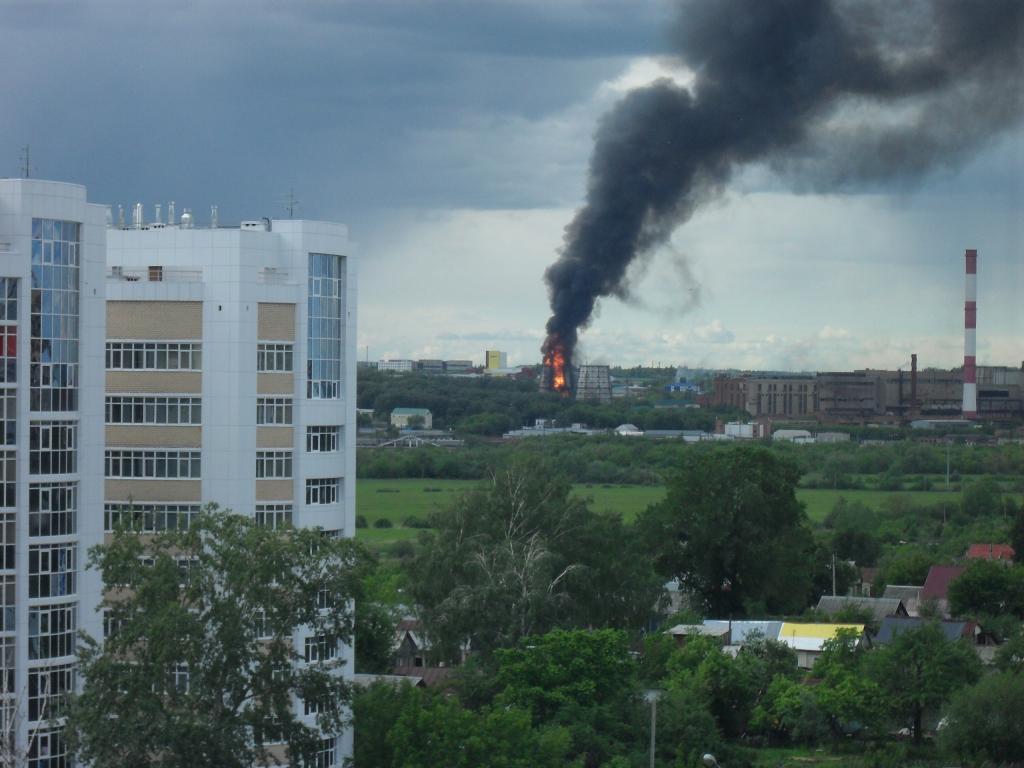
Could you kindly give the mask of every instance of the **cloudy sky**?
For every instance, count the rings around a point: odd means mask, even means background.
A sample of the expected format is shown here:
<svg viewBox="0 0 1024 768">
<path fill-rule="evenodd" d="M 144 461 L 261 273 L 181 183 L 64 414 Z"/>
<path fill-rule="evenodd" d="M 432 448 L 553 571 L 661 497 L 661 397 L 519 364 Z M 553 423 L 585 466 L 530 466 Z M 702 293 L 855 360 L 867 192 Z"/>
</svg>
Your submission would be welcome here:
<svg viewBox="0 0 1024 768">
<path fill-rule="evenodd" d="M 593 132 L 600 116 L 630 89 L 679 72 L 667 40 L 673 5 L 667 0 L 227 0 L 202 2 L 185 0 L 0 0 L 0 175 L 17 175 L 21 145 L 31 144 L 36 176 L 85 183 L 93 200 L 116 205 L 175 201 L 206 219 L 210 204 L 219 204 L 221 223 L 263 216 L 282 217 L 289 189 L 301 201 L 300 216 L 345 221 L 350 227 L 360 261 L 359 355 L 482 359 L 484 348 L 505 349 L 514 363 L 537 362 L 548 310 L 543 271 L 555 259 L 564 228 L 584 197 Z M 632 275 L 634 301 L 606 300 L 582 337 L 581 358 L 594 362 L 807 370 L 904 366 L 916 351 L 923 366 L 952 366 L 962 360 L 963 249 L 979 248 L 979 362 L 1019 366 L 1024 358 L 1024 133 L 1018 128 L 987 143 L 964 164 L 940 168 L 915 184 L 866 186 L 840 195 L 799 194 L 764 168 L 750 168 Z"/>
</svg>

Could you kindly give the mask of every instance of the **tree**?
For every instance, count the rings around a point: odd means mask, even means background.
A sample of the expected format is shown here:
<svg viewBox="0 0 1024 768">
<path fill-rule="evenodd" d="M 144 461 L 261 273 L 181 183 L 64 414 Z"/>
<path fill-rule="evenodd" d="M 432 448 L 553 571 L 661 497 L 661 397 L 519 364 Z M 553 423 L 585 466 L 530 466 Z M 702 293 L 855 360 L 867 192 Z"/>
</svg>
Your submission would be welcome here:
<svg viewBox="0 0 1024 768">
<path fill-rule="evenodd" d="M 962 492 L 961 499 L 961 510 L 965 517 L 972 519 L 997 514 L 1002 511 L 1002 493 L 999 483 L 994 479 L 987 477 L 967 485 Z"/>
<path fill-rule="evenodd" d="M 431 516 L 432 531 L 421 534 L 421 548 L 408 567 L 410 589 L 441 658 L 456 659 L 462 644 L 469 641 L 475 649 L 488 653 L 497 648 L 514 646 L 520 638 L 559 627 L 589 626 L 638 627 L 647 619 L 662 586 L 645 560 L 637 554 L 632 532 L 612 517 L 595 514 L 584 501 L 571 495 L 572 487 L 549 467 L 534 462 L 516 465 L 492 475 L 490 481 Z"/>
<path fill-rule="evenodd" d="M 629 724 L 638 700 L 636 685 L 636 664 L 630 656 L 626 633 L 613 630 L 556 630 L 541 636 L 524 638 L 516 649 L 502 649 L 495 652 L 495 679 L 500 691 L 494 701 L 495 708 L 518 708 L 530 712 L 535 726 L 555 723 L 565 726 L 572 736 L 572 755 L 582 755 L 586 765 L 601 765 L 612 756 L 619 753 L 634 734 Z"/>
<path fill-rule="evenodd" d="M 1024 503 L 1017 505 L 1017 507 L 1010 535 L 1011 544 L 1015 550 L 1014 557 L 1014 562 L 1018 564 L 1024 564 Z"/>
<path fill-rule="evenodd" d="M 998 616 L 1010 614 L 1024 619 L 1024 566 L 1008 567 L 998 561 L 976 560 L 970 564 L 964 572 L 950 583 L 948 594 L 951 614 L 958 616 Z"/>
<path fill-rule="evenodd" d="M 422 429 L 425 427 L 426 421 L 424 416 L 419 414 L 415 414 L 408 417 L 407 422 L 407 428 L 415 430 Z"/>
<path fill-rule="evenodd" d="M 980 674 L 980 662 L 970 646 L 963 642 L 947 640 L 937 624 L 926 624 L 918 629 L 904 632 L 896 636 L 891 643 L 871 653 L 868 657 L 868 675 L 883 693 L 881 699 L 888 707 L 892 715 L 911 724 L 915 742 L 921 742 L 925 715 L 938 709 L 957 689 L 976 680 Z"/>
<path fill-rule="evenodd" d="M 713 616 L 742 615 L 752 605 L 775 612 L 800 611 L 807 605 L 811 580 L 809 564 L 813 543 L 806 524 L 806 516 L 794 493 L 800 475 L 796 466 L 763 448 L 742 447 L 715 451 L 690 451 L 684 454 L 682 468 L 669 484 L 667 500 L 644 513 L 638 522 L 655 557 L 656 568 L 665 576 L 676 576 Z"/>
<path fill-rule="evenodd" d="M 824 642 L 821 655 L 815 664 L 814 675 L 820 679 L 820 684 L 813 689 L 818 709 L 827 721 L 835 741 L 851 726 L 863 726 L 874 721 L 877 715 L 880 692 L 877 686 L 861 674 L 864 652 L 860 642 L 860 633 L 850 629 L 840 629 L 835 636 Z"/>
<path fill-rule="evenodd" d="M 313 765 L 324 734 L 338 734 L 344 727 L 349 688 L 340 675 L 342 646 L 350 646 L 354 626 L 350 604 L 356 592 L 354 542 L 324 536 L 320 530 L 274 530 L 258 527 L 253 520 L 209 507 L 184 531 L 169 531 L 144 539 L 128 528 L 116 531 L 111 542 L 90 550 L 89 565 L 100 570 L 106 590 L 102 605 L 107 636 L 103 643 L 88 637 L 79 646 L 83 691 L 71 703 L 67 729 L 78 757 L 97 768 L 198 765 L 240 767 L 272 763 L 270 741 L 283 742 L 291 765 Z M 316 707 L 316 728 L 302 724 L 292 706 L 298 698 Z M 301 630 L 307 639 L 298 649 L 292 637 Z"/>
<path fill-rule="evenodd" d="M 948 708 L 946 724 L 939 732 L 941 746 L 968 765 L 1019 765 L 1024 763 L 1024 719 L 1020 716 L 1024 708 L 1024 685 L 1019 674 L 1001 672 L 984 677 L 978 684 L 964 688 L 954 695 Z"/>
</svg>

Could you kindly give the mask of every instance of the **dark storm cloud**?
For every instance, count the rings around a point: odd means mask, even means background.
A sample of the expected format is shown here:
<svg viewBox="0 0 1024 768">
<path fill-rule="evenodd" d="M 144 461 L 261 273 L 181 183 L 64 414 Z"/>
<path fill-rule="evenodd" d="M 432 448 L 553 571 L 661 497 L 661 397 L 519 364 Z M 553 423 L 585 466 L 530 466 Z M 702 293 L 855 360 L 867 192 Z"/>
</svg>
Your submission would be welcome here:
<svg viewBox="0 0 1024 768">
<path fill-rule="evenodd" d="M 741 0 L 696 0 L 683 3 L 675 38 L 681 58 L 697 76 L 692 90 L 664 80 L 631 92 L 601 121 L 591 161 L 586 204 L 567 228 L 561 258 L 546 271 L 552 308 L 543 353 L 558 349 L 571 362 L 579 329 L 589 323 L 600 296 L 628 297 L 627 270 L 634 261 L 660 247 L 702 205 L 719 195 L 737 171 L 752 163 L 770 163 L 800 185 L 820 191 L 836 191 L 868 183 L 914 181 L 938 166 L 958 166 L 986 141 L 1015 125 L 1021 115 L 1024 6 L 1019 0 L 926 0 L 897 4 L 860 0 L 776 0 L 764 3 Z"/>
<path fill-rule="evenodd" d="M 575 102 L 622 66 L 621 56 L 650 52 L 663 45 L 657 4 L 501 2 L 192 2 L 0 2 L 0 68 L 6 73 L 2 101 L 9 106 L 0 122 L 0 173 L 15 173 L 19 146 L 30 142 L 40 175 L 85 182 L 93 198 L 114 203 L 173 199 L 194 208 L 202 221 L 210 203 L 220 203 L 222 220 L 258 214 L 281 215 L 279 200 L 293 184 L 308 216 L 343 216 L 371 206 L 491 207 L 548 204 L 552 198 L 527 199 L 513 185 L 474 162 L 457 130 L 478 120 L 537 119 Z M 530 169 L 508 159 L 508 170 L 528 184 Z"/>
</svg>

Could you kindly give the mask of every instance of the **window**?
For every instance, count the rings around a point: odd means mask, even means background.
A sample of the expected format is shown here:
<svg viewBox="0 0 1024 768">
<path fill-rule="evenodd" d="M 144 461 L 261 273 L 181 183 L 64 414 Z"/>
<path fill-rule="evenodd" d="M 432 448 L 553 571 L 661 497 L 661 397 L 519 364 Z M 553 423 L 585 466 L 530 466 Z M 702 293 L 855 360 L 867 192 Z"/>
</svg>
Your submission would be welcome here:
<svg viewBox="0 0 1024 768">
<path fill-rule="evenodd" d="M 59 474 L 70 474 L 76 472 L 77 444 L 78 426 L 76 422 L 64 422 L 52 421 L 42 422 L 32 421 L 29 427 L 29 473 L 36 475 Z"/>
<path fill-rule="evenodd" d="M 188 693 L 190 682 L 190 676 L 187 664 L 175 664 L 172 670 L 171 677 L 172 689 L 180 693 Z"/>
<path fill-rule="evenodd" d="M 16 507 L 16 485 L 17 481 L 16 462 L 16 453 L 13 449 L 8 451 L 0 451 L 0 507 Z"/>
<path fill-rule="evenodd" d="M 104 609 L 102 614 L 103 630 L 103 635 L 104 641 L 118 633 L 127 623 L 127 619 L 119 618 L 114 617 L 110 609 Z"/>
<path fill-rule="evenodd" d="M 104 530 L 110 533 L 120 526 L 129 527 L 139 533 L 156 533 L 164 531 L 185 530 L 190 527 L 192 520 L 200 511 L 200 504 L 154 503 L 135 503 L 128 501 L 121 502 L 107 502 L 104 506 Z"/>
<path fill-rule="evenodd" d="M 257 451 L 256 458 L 256 479 L 269 479 L 274 478 L 283 479 L 292 478 L 292 450 L 269 450 L 267 451 Z"/>
<path fill-rule="evenodd" d="M 16 322 L 18 318 L 17 296 L 18 290 L 18 278 L 14 277 L 0 277 L 0 320 L 4 320 Z"/>
<path fill-rule="evenodd" d="M 256 420 L 258 425 L 291 425 L 293 414 L 292 397 L 258 397 Z"/>
<path fill-rule="evenodd" d="M 32 411 L 75 411 L 78 406 L 79 314 L 79 270 L 81 225 L 76 222 L 45 219 L 32 219 L 31 266 L 30 407 Z"/>
<path fill-rule="evenodd" d="M 28 670 L 28 721 L 50 720 L 64 716 L 68 694 L 73 693 L 75 685 L 75 671 L 73 663 L 50 667 L 33 668 Z"/>
<path fill-rule="evenodd" d="M 307 452 L 335 452 L 339 450 L 340 434 L 340 426 L 308 426 L 306 432 L 306 448 Z"/>
<path fill-rule="evenodd" d="M 11 512 L 0 513 L 0 569 L 7 570 L 14 570 L 16 566 L 15 556 L 16 552 L 16 514 Z"/>
<path fill-rule="evenodd" d="M 197 371 L 201 370 L 201 342 L 158 342 L 136 341 L 118 341 L 106 343 L 106 369 L 111 370 L 130 370 Z"/>
<path fill-rule="evenodd" d="M 69 656 L 75 653 L 77 606 L 73 603 L 29 608 L 29 659 L 33 660 Z"/>
<path fill-rule="evenodd" d="M 191 425 L 201 424 L 201 398 L 194 396 L 177 396 L 114 395 L 106 397 L 105 410 L 105 419 L 107 424 Z"/>
<path fill-rule="evenodd" d="M 35 731 L 29 747 L 27 768 L 67 768 L 72 765 L 64 736 L 63 730 L 51 730 L 47 731 Z"/>
<path fill-rule="evenodd" d="M 62 536 L 75 534 L 77 529 L 76 523 L 78 486 L 78 482 L 62 482 L 58 483 L 31 483 L 29 487 L 29 536 Z"/>
<path fill-rule="evenodd" d="M 334 738 L 322 739 L 320 745 L 314 756 L 313 766 L 316 768 L 334 768 L 337 764 L 336 742 Z"/>
<path fill-rule="evenodd" d="M 293 506 L 291 502 L 285 503 L 267 503 L 257 504 L 255 510 L 255 521 L 257 525 L 275 530 L 292 526 L 293 516 Z"/>
<path fill-rule="evenodd" d="M 341 377 L 343 338 L 344 286 L 343 280 L 344 257 L 339 255 L 309 253 L 308 295 L 308 322 L 307 397 L 313 399 L 337 399 L 341 397 Z"/>
<path fill-rule="evenodd" d="M 15 575 L 4 575 L 0 577 L 0 632 L 11 632 L 15 631 L 15 614 L 16 600 Z"/>
<path fill-rule="evenodd" d="M 273 636 L 273 630 L 266 613 L 265 609 L 256 609 L 254 616 L 254 631 L 257 639 L 271 639 Z"/>
<path fill-rule="evenodd" d="M 15 688 L 15 638 L 11 637 L 0 638 L 0 653 L 2 653 L 2 675 L 0 675 L 0 691 L 9 694 L 14 692 Z M 13 625 L 10 630 L 13 631 Z"/>
<path fill-rule="evenodd" d="M 257 352 L 257 372 L 293 372 L 293 343 L 269 343 L 259 342 Z"/>
<path fill-rule="evenodd" d="M 177 449 L 160 450 L 144 449 L 113 449 L 105 451 L 105 476 L 108 478 L 197 479 L 201 477 L 201 452 L 197 450 Z"/>
<path fill-rule="evenodd" d="M 17 435 L 16 424 L 17 415 L 16 392 L 14 388 L 0 390 L 0 446 L 16 446 Z"/>
<path fill-rule="evenodd" d="M 310 662 L 327 661 L 335 658 L 338 653 L 338 644 L 336 638 L 330 638 L 324 634 L 305 638 L 305 661 Z"/>
<path fill-rule="evenodd" d="M 309 505 L 318 505 L 331 504 L 336 502 L 338 498 L 338 489 L 340 478 L 313 478 L 306 481 L 305 503 Z"/>
<path fill-rule="evenodd" d="M 3 323 L 0 327 L 0 383 L 13 384 L 17 382 L 17 326 Z"/>
<path fill-rule="evenodd" d="M 76 586 L 76 557 L 77 543 L 64 543 L 60 544 L 29 545 L 29 598 L 57 597 L 74 594 Z"/>
</svg>

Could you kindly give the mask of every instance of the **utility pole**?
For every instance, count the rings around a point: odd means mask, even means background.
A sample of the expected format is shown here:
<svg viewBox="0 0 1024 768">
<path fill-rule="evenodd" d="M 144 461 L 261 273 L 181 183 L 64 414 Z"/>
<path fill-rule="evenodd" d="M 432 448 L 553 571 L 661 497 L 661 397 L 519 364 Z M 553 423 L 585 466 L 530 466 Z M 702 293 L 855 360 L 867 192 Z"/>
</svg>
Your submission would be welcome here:
<svg viewBox="0 0 1024 768">
<path fill-rule="evenodd" d="M 20 170 L 23 178 L 30 178 L 30 175 L 33 168 L 31 164 L 30 145 L 25 144 L 20 155 L 20 159 L 22 163 Z"/>
<path fill-rule="evenodd" d="M 946 475 L 945 480 L 946 486 L 946 490 L 949 491 L 950 487 L 950 444 L 947 439 L 946 448 Z"/>
<path fill-rule="evenodd" d="M 294 188 L 290 187 L 289 193 L 285 201 L 285 209 L 287 210 L 290 219 L 294 218 L 295 209 L 300 206 L 300 201 L 295 198 L 294 192 Z"/>
<path fill-rule="evenodd" d="M 834 552 L 832 555 L 832 596 L 835 597 L 836 595 L 836 555 Z"/>
</svg>

